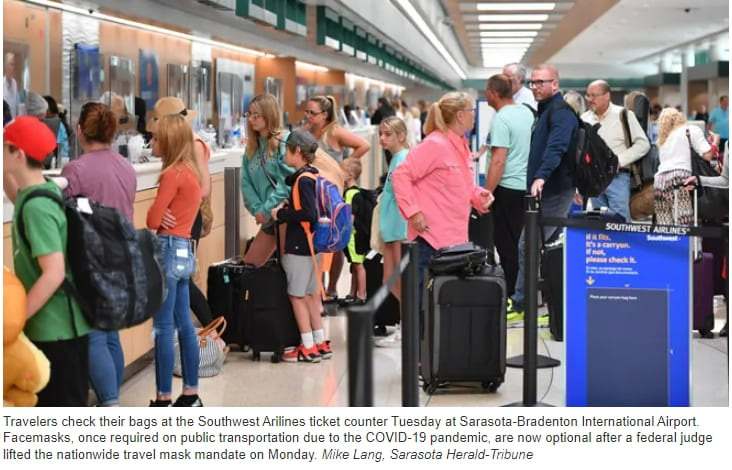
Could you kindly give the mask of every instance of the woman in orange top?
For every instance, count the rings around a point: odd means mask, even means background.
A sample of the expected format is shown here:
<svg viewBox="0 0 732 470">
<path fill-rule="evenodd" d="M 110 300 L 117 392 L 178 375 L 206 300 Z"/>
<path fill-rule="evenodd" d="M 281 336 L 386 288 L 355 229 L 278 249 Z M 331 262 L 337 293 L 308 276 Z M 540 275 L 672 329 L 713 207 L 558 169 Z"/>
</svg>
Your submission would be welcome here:
<svg viewBox="0 0 732 470">
<path fill-rule="evenodd" d="M 190 277 L 194 268 L 194 257 L 191 248 L 191 229 L 196 218 L 201 201 L 201 175 L 195 159 L 191 128 L 181 114 L 165 115 L 157 121 L 152 142 L 153 152 L 163 160 L 157 196 L 147 215 L 147 227 L 156 230 L 163 249 L 167 284 L 167 297 L 154 317 L 156 383 L 157 389 L 156 401 L 151 401 L 151 406 L 171 406 L 172 376 L 174 361 L 173 333 L 177 329 L 181 351 L 181 360 L 183 376 L 183 392 L 172 406 L 202 406 L 198 393 L 199 348 L 190 314 L 189 287 Z M 171 212 L 176 221 L 173 227 L 162 226 L 162 222 L 167 209 Z"/>
<path fill-rule="evenodd" d="M 207 204 L 210 211 L 211 187 L 211 180 L 208 166 L 211 154 L 211 150 L 207 143 L 191 129 L 194 141 L 194 153 L 201 177 L 201 195 L 203 200 L 201 208 L 198 212 L 191 231 L 191 238 L 194 242 L 194 255 L 202 236 L 203 222 L 203 208 Z M 181 114 L 190 125 L 197 115 L 197 111 L 188 109 L 180 98 L 174 97 L 163 97 L 157 101 L 153 110 L 153 119 L 148 123 L 147 130 L 153 133 L 160 118 L 170 114 Z M 208 325 L 212 320 L 212 315 L 206 298 L 192 278 L 189 284 L 190 303 L 191 309 L 202 326 Z M 171 211 L 167 210 L 163 218 L 162 227 L 171 228 L 175 226 L 177 222 Z"/>
</svg>

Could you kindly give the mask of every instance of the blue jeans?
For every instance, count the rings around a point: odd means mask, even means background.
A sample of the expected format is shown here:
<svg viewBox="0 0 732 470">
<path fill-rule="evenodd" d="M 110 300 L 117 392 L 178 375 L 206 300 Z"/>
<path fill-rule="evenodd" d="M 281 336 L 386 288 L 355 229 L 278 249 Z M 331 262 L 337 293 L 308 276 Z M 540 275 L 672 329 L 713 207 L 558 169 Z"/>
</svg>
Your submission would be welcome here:
<svg viewBox="0 0 732 470">
<path fill-rule="evenodd" d="M 574 199 L 575 191 L 573 187 L 561 193 L 554 195 L 544 195 L 540 201 L 541 211 L 541 215 L 549 217 L 568 217 L 569 211 Z M 520 311 L 524 311 L 525 291 L 525 227 L 521 233 L 519 244 L 519 267 L 515 290 L 512 298 L 514 310 Z M 558 227 L 550 226 L 543 226 L 544 240 L 548 242 L 554 237 Z"/>
<path fill-rule="evenodd" d="M 612 211 L 623 216 L 626 222 L 631 222 L 629 205 L 630 197 L 630 173 L 622 172 L 616 175 L 603 194 L 598 197 L 591 199 L 593 209 L 598 209 L 602 207 L 607 207 Z"/>
<path fill-rule="evenodd" d="M 190 313 L 189 281 L 194 269 L 194 260 L 189 239 L 168 235 L 159 235 L 163 250 L 167 284 L 167 297 L 153 319 L 155 342 L 155 361 L 157 394 L 172 394 L 172 379 L 174 363 L 174 349 L 173 340 L 174 328 L 177 332 L 181 351 L 181 360 L 184 388 L 193 388 L 198 387 L 199 347 Z"/>
<path fill-rule="evenodd" d="M 89 378 L 100 406 L 107 406 L 119 404 L 119 390 L 123 380 L 124 372 L 124 357 L 118 331 L 108 331 L 91 330 L 88 336 L 89 340 L 88 354 L 89 358 Z"/>
</svg>

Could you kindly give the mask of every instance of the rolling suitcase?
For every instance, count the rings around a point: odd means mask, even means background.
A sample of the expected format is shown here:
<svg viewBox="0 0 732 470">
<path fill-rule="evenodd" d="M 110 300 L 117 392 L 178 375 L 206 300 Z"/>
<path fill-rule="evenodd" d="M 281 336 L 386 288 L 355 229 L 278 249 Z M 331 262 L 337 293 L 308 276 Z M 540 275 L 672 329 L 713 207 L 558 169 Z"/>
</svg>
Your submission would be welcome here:
<svg viewBox="0 0 732 470">
<path fill-rule="evenodd" d="M 425 314 L 421 343 L 423 389 L 431 395 L 443 382 L 478 381 L 488 391 L 495 392 L 505 379 L 506 355 L 506 287 L 502 269 L 487 265 L 482 272 L 474 276 L 463 277 L 455 275 L 437 275 L 430 280 L 427 287 L 428 308 Z"/>
<path fill-rule="evenodd" d="M 301 337 L 287 291 L 287 279 L 285 273 L 277 259 L 270 259 L 261 267 L 248 270 L 241 279 L 242 295 L 238 304 L 238 315 L 242 323 L 242 336 L 245 343 L 251 347 L 254 360 L 259 360 L 261 352 L 273 352 L 272 362 L 280 362 L 284 348 L 300 345 Z"/>
<path fill-rule="evenodd" d="M 542 296 L 547 306 L 549 317 L 549 326 L 550 332 L 556 341 L 563 341 L 563 250 L 564 248 L 563 243 L 555 243 L 545 247 L 541 257 Z"/>
<path fill-rule="evenodd" d="M 694 246 L 693 253 L 693 304 L 692 329 L 698 330 L 702 338 L 713 338 L 714 320 L 714 256 L 710 253 L 698 252 L 697 240 L 692 237 L 691 242 Z M 697 191 L 693 191 L 694 226 L 698 225 L 698 196 Z M 678 224 L 678 196 L 680 189 L 675 187 L 673 217 L 674 221 Z"/>
<path fill-rule="evenodd" d="M 399 303 L 395 296 L 390 293 L 382 304 L 375 313 L 374 318 L 374 330 L 375 334 L 382 336 L 386 334 L 386 326 L 396 325 L 400 322 Z M 363 262 L 364 268 L 366 272 L 366 284 L 367 300 L 369 300 L 383 284 L 383 259 L 382 255 L 377 253 L 372 257 L 370 252 L 365 258 Z"/>
<path fill-rule="evenodd" d="M 227 327 L 221 338 L 229 345 L 234 344 L 243 350 L 245 345 L 243 320 L 241 316 L 239 306 L 244 294 L 243 282 L 245 273 L 253 268 L 244 264 L 240 259 L 234 258 L 222 262 L 210 265 L 208 270 L 207 291 L 207 298 L 213 319 L 223 315 L 227 323 Z"/>
<path fill-rule="evenodd" d="M 702 253 L 700 259 L 694 260 L 693 273 L 694 291 L 693 329 L 698 330 L 702 338 L 711 338 L 714 336 L 712 332 L 714 328 L 714 309 L 713 305 L 714 291 L 714 256 L 710 253 Z"/>
</svg>

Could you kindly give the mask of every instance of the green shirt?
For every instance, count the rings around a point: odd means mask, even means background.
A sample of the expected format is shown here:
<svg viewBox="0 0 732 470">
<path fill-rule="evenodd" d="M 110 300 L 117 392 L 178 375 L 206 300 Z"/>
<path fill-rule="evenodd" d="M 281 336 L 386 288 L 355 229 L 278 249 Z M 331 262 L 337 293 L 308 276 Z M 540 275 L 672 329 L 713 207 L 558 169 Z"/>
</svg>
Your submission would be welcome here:
<svg viewBox="0 0 732 470">
<path fill-rule="evenodd" d="M 494 117 L 490 134 L 492 147 L 498 147 L 507 148 L 507 156 L 504 171 L 501 179 L 498 184 L 507 189 L 526 190 L 527 167 L 531 140 L 532 127 L 534 120 L 534 114 L 524 104 L 504 105 Z M 489 151 L 486 169 L 490 166 L 491 153 Z"/>
<path fill-rule="evenodd" d="M 251 157 L 245 153 L 242 159 L 241 182 L 241 189 L 243 201 L 246 208 L 253 216 L 260 212 L 268 221 L 271 217 L 271 210 L 283 201 L 287 199 L 291 189 L 285 182 L 285 178 L 296 171 L 285 163 L 285 144 L 283 143 L 278 147 L 278 151 L 273 155 L 267 156 L 267 140 L 259 136 L 259 145 L 257 153 Z M 276 189 L 272 185 L 267 174 L 275 181 Z M 262 166 L 262 155 L 266 165 L 266 173 Z M 281 137 L 283 141 L 290 134 L 286 134 Z"/>
<path fill-rule="evenodd" d="M 23 209 L 23 217 L 26 235 L 30 248 L 23 240 L 18 231 L 18 212 L 29 193 L 37 189 L 51 190 L 61 196 L 61 191 L 55 183 L 49 181 L 44 184 L 32 186 L 19 191 L 14 209 L 12 240 L 15 272 L 28 292 L 42 274 L 37 258 L 41 256 L 63 251 L 67 278 L 72 279 L 66 254 L 67 240 L 67 221 L 63 209 L 54 201 L 46 197 L 35 197 L 28 202 Z M 69 303 L 63 290 L 60 286 L 44 306 L 27 321 L 24 331 L 28 338 L 34 341 L 51 341 L 66 340 L 87 334 L 90 328 L 79 307 L 73 299 L 71 301 L 74 312 L 74 322 L 69 312 Z"/>
</svg>

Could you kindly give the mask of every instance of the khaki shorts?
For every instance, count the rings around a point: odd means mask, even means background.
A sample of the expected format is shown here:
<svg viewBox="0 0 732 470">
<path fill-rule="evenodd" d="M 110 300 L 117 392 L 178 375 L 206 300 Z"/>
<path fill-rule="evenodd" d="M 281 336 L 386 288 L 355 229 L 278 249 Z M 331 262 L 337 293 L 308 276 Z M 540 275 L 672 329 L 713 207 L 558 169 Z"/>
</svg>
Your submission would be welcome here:
<svg viewBox="0 0 732 470">
<path fill-rule="evenodd" d="M 318 269 L 317 273 L 311 256 L 288 254 L 284 254 L 282 261 L 282 265 L 287 277 L 288 287 L 287 286 L 288 295 L 295 297 L 304 297 L 307 295 L 316 294 L 320 291 L 319 286 L 321 274 Z M 321 255 L 317 253 L 316 257 L 319 267 L 321 263 Z"/>
</svg>

